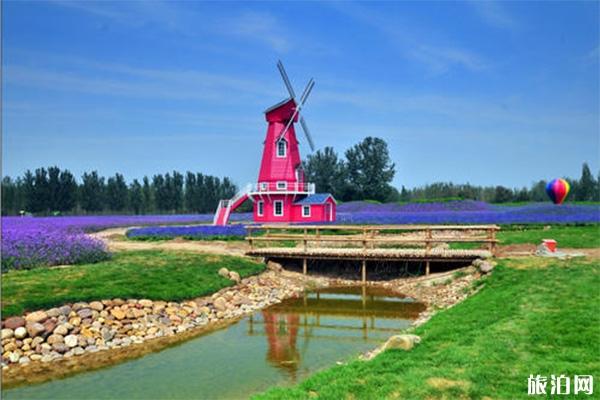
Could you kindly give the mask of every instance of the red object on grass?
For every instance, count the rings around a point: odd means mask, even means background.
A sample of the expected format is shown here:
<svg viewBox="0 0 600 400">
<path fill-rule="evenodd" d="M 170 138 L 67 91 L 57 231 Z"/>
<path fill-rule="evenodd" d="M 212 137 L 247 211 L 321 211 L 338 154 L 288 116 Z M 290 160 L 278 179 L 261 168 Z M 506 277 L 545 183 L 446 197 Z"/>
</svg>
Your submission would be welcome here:
<svg viewBox="0 0 600 400">
<path fill-rule="evenodd" d="M 557 244 L 556 240 L 552 239 L 543 239 L 543 245 L 551 252 L 555 252 L 556 250 Z"/>
</svg>

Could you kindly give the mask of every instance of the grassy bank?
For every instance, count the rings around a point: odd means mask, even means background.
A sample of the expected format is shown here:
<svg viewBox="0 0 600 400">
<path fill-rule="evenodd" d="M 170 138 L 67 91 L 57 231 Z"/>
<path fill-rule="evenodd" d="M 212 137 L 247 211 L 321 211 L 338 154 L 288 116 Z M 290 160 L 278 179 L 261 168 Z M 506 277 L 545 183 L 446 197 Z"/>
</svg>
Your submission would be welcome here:
<svg viewBox="0 0 600 400">
<path fill-rule="evenodd" d="M 539 244 L 544 239 L 556 239 L 559 247 L 568 248 L 589 248 L 600 247 L 600 225 L 596 224 L 594 225 L 549 225 L 548 227 L 540 226 L 521 226 L 517 225 L 507 226 L 502 226 L 502 230 L 498 233 L 498 237 L 500 244 L 505 245 L 525 243 Z"/>
<path fill-rule="evenodd" d="M 72 266 L 64 268 L 44 268 L 22 271 L 12 271 L 2 275 L 2 318 L 21 314 L 25 311 L 46 308 L 70 302 L 117 298 L 142 298 L 177 301 L 210 294 L 224 287 L 232 285 L 231 281 L 218 275 L 217 271 L 223 267 L 239 272 L 242 277 L 258 273 L 264 269 L 264 265 L 239 257 L 180 252 L 154 251 L 119 252 L 110 260 L 97 263 Z"/>
<path fill-rule="evenodd" d="M 522 398 L 527 397 L 527 379 L 530 374 L 552 375 L 595 375 L 596 381 L 599 377 L 600 309 L 600 267 L 597 260 L 577 260 L 565 261 L 528 258 L 517 260 L 502 260 L 481 291 L 461 304 L 438 314 L 414 332 L 422 337 L 422 343 L 410 352 L 391 350 L 368 362 L 355 362 L 318 373 L 299 385 L 291 388 L 276 388 L 256 397 L 264 399 L 303 399 L 316 397 L 325 399 L 438 398 Z"/>
</svg>

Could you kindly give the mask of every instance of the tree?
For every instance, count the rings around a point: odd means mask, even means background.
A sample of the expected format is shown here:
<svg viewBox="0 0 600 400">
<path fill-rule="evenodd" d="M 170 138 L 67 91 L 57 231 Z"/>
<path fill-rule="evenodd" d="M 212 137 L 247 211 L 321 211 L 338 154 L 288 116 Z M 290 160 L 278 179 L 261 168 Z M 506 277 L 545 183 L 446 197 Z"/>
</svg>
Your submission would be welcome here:
<svg viewBox="0 0 600 400">
<path fill-rule="evenodd" d="M 94 212 L 101 211 L 104 207 L 105 184 L 104 179 L 98 175 L 97 171 L 93 171 L 90 173 L 84 173 L 82 177 L 82 184 L 79 191 L 80 193 L 80 205 L 82 209 L 88 212 Z"/>
<path fill-rule="evenodd" d="M 349 182 L 358 199 L 367 199 L 383 201 L 390 195 L 391 188 L 390 184 L 395 174 L 395 164 L 391 162 L 387 145 L 385 141 L 379 138 L 368 137 L 360 143 L 346 151 L 346 171 Z"/>
<path fill-rule="evenodd" d="M 596 184 L 595 180 L 587 163 L 583 163 L 581 177 L 578 183 L 578 186 L 576 192 L 576 199 L 580 201 L 592 201 L 595 196 Z"/>
<path fill-rule="evenodd" d="M 168 209 L 168 195 L 165 184 L 165 179 L 162 174 L 158 174 L 153 176 L 152 181 L 152 186 L 154 195 L 155 205 L 155 209 L 158 211 L 164 211 Z"/>
<path fill-rule="evenodd" d="M 130 186 L 129 193 L 129 203 L 131 208 L 135 214 L 139 214 L 142 212 L 144 205 L 144 198 L 143 193 L 142 186 L 137 179 L 134 179 Z"/>
<path fill-rule="evenodd" d="M 15 206 L 16 194 L 16 185 L 9 176 L 5 176 L 2 180 L 1 187 L 1 208 L 2 206 L 1 215 L 9 215 L 15 212 L 16 208 Z"/>
<path fill-rule="evenodd" d="M 64 170 L 60 172 L 58 179 L 58 191 L 57 196 L 56 210 L 64 212 L 73 210 L 77 204 L 77 194 L 78 186 L 74 176 L 69 170 Z"/>
<path fill-rule="evenodd" d="M 502 203 L 511 201 L 513 197 L 513 192 L 509 189 L 503 186 L 496 186 L 495 190 L 494 201 L 492 202 L 498 203 Z"/>
<path fill-rule="evenodd" d="M 309 155 L 303 165 L 305 176 L 307 182 L 315 183 L 316 187 L 322 192 L 330 193 L 335 197 L 340 199 L 343 195 L 343 191 L 345 182 L 343 161 L 339 160 L 337 154 L 332 147 L 325 147 L 322 151 L 320 150 L 313 154 Z"/>
<path fill-rule="evenodd" d="M 146 213 L 150 212 L 156 208 L 154 204 L 154 198 L 153 189 L 147 176 L 144 176 L 143 180 L 142 195 L 142 200 L 143 198 L 142 204 L 143 212 Z"/>
<path fill-rule="evenodd" d="M 189 171 L 186 173 L 185 184 L 184 201 L 185 209 L 191 212 L 195 211 L 196 205 L 195 203 L 196 199 L 196 192 L 197 188 L 196 183 L 196 175 Z"/>
<path fill-rule="evenodd" d="M 127 185 L 122 174 L 116 173 L 114 177 L 110 177 L 107 182 L 106 189 L 106 199 L 109 209 L 113 211 L 123 211 L 127 207 L 128 193 Z"/>
</svg>

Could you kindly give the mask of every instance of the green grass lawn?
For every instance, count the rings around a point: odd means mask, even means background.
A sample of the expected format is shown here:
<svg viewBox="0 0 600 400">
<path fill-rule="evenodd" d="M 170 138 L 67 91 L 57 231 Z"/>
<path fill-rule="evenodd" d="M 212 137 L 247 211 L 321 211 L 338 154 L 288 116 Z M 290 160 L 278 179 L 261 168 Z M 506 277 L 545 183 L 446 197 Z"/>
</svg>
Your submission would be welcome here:
<svg viewBox="0 0 600 400">
<path fill-rule="evenodd" d="M 216 274 L 218 270 L 223 267 L 237 271 L 243 277 L 259 273 L 264 269 L 264 265 L 241 257 L 180 252 L 156 251 L 134 251 L 116 253 L 110 260 L 92 264 L 77 265 L 64 268 L 41 268 L 23 271 L 12 271 L 2 275 L 2 316 L 20 315 L 25 311 L 47 308 L 70 302 L 118 298 L 142 298 L 177 301 L 209 294 L 234 283 Z"/>
<path fill-rule="evenodd" d="M 368 362 L 356 361 L 318 373 L 299 385 L 291 388 L 274 388 L 256 398 L 269 399 L 305 399 L 309 398 L 338 399 L 373 399 L 392 398 L 415 399 L 442 398 L 480 398 L 485 397 L 508 399 L 527 397 L 527 379 L 530 374 L 552 375 L 594 375 L 596 382 L 600 377 L 600 290 L 600 266 L 597 260 L 574 259 L 569 261 L 527 258 L 516 260 L 502 260 L 481 291 L 453 308 L 439 313 L 414 332 L 422 337 L 422 343 L 410 352 L 391 350 Z"/>
<path fill-rule="evenodd" d="M 589 248 L 600 247 L 600 225 L 596 224 L 594 225 L 583 225 L 579 226 L 563 225 L 549 225 L 548 230 L 541 226 L 503 226 L 497 237 L 502 245 L 525 243 L 539 244 L 544 239 L 556 239 L 559 247 L 568 248 Z"/>
<path fill-rule="evenodd" d="M 548 225 L 548 227 L 537 225 L 512 225 L 502 226 L 497 235 L 500 245 L 523 244 L 528 243 L 537 245 L 541 243 L 543 239 L 556 239 L 559 248 L 596 248 L 600 247 L 600 224 L 591 224 L 589 225 Z M 450 247 L 454 249 L 471 249 L 483 247 L 480 243 L 450 243 Z"/>
</svg>

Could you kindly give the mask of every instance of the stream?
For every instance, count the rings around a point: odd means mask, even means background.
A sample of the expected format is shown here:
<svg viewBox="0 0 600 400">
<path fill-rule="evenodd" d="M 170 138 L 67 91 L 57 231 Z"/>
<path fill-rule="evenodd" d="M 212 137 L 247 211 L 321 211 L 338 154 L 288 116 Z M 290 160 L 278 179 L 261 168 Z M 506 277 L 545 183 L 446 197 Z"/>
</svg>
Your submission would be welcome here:
<svg viewBox="0 0 600 400">
<path fill-rule="evenodd" d="M 408 327 L 426 307 L 410 298 L 400 297 L 380 288 L 360 287 L 327 288 L 309 293 L 300 298 L 289 299 L 246 317 L 225 328 L 202 335 L 164 350 L 106 368 L 77 374 L 66 378 L 2 391 L 2 399 L 238 399 L 262 392 L 272 386 L 291 385 L 301 381 L 317 371 L 333 366 L 339 361 L 346 361 L 381 344 L 391 336 Z"/>
</svg>

